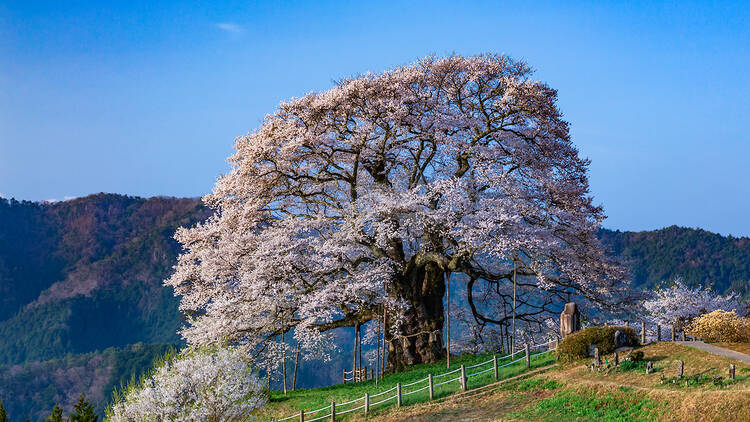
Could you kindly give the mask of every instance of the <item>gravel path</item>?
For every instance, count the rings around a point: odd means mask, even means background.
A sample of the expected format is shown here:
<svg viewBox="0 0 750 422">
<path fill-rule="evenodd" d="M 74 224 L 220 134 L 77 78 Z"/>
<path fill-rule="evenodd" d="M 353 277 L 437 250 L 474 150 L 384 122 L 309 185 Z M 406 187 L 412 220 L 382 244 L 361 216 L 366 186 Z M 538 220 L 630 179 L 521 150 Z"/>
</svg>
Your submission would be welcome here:
<svg viewBox="0 0 750 422">
<path fill-rule="evenodd" d="M 706 343 L 702 341 L 676 341 L 675 343 L 694 348 L 708 352 L 713 354 L 727 357 L 745 362 L 750 363 L 750 355 L 731 350 Z"/>
</svg>

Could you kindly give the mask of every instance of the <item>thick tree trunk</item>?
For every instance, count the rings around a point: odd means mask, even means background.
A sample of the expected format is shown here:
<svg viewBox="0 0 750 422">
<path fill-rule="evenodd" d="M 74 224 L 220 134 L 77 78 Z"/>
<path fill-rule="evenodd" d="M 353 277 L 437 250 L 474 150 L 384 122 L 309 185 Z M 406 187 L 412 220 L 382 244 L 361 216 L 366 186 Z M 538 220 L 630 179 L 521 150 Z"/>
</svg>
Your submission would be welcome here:
<svg viewBox="0 0 750 422">
<path fill-rule="evenodd" d="M 393 294 L 397 294 L 411 305 L 404 318 L 399 330 L 401 337 L 388 340 L 388 352 L 386 372 L 399 371 L 406 366 L 416 364 L 434 362 L 444 357 L 443 339 L 442 339 L 444 319 L 443 297 L 445 293 L 445 284 L 442 271 L 435 263 L 429 263 L 423 266 L 410 265 L 405 275 L 397 284 Z"/>
</svg>

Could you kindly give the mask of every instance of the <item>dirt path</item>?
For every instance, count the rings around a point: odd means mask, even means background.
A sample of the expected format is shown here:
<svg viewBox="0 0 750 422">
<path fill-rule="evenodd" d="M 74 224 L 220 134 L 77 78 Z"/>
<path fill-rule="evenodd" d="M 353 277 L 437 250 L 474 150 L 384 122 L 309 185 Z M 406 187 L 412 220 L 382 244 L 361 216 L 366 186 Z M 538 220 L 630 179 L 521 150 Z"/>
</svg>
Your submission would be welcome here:
<svg viewBox="0 0 750 422">
<path fill-rule="evenodd" d="M 703 342 L 704 341 L 676 341 L 675 343 L 689 347 L 695 348 L 706 352 L 738 360 L 745 362 L 750 363 L 750 355 L 742 353 Z"/>
</svg>

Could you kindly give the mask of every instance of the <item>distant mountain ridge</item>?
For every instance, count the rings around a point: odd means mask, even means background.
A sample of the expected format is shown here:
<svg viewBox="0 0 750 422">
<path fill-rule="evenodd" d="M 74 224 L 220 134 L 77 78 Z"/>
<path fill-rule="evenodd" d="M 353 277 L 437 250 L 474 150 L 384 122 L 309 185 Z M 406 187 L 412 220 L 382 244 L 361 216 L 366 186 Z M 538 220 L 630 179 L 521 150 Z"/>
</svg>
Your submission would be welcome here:
<svg viewBox="0 0 750 422">
<path fill-rule="evenodd" d="M 747 296 L 750 294 L 750 238 L 744 237 L 725 236 L 700 229 L 671 226 L 659 230 L 635 232 L 625 232 L 602 229 L 599 236 L 603 244 L 611 250 L 613 255 L 622 257 L 630 266 L 634 286 L 649 289 L 678 277 L 683 279 L 690 286 L 710 286 L 717 292 L 724 293 L 731 291 Z"/>
<path fill-rule="evenodd" d="M 91 397 L 101 413 L 113 386 L 148 367 L 152 359 L 171 345 L 182 344 L 177 332 L 182 322 L 177 299 L 161 282 L 170 275 L 180 247 L 172 238 L 177 227 L 194 225 L 212 213 L 198 199 L 157 197 L 148 199 L 114 194 L 97 194 L 64 202 L 40 203 L 0 199 L 0 395 L 14 419 L 42 420 L 56 402 L 68 408 L 82 391 Z M 701 230 L 673 226 L 659 230 L 638 232 L 600 231 L 601 241 L 616 254 L 630 262 L 635 286 L 649 288 L 679 276 L 692 285 L 709 283 L 719 292 L 733 290 L 745 295 L 750 294 L 750 238 L 727 237 Z M 340 378 L 340 369 L 332 370 L 333 365 L 303 365 L 298 385 L 333 382 Z"/>
</svg>

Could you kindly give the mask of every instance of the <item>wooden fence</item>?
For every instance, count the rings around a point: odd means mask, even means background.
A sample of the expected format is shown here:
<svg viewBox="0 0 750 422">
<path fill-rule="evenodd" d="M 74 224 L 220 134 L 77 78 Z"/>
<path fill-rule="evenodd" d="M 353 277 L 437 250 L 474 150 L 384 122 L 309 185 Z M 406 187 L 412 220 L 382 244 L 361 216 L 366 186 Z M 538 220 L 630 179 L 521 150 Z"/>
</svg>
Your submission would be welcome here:
<svg viewBox="0 0 750 422">
<path fill-rule="evenodd" d="M 524 361 L 526 369 L 531 369 L 531 358 L 549 353 L 555 350 L 558 340 L 553 340 L 546 343 L 537 345 L 525 345 L 524 348 L 506 356 L 499 358 L 496 354 L 489 360 L 468 366 L 462 365 L 458 368 L 444 373 L 435 375 L 431 373 L 424 378 L 407 384 L 398 383 L 390 389 L 374 394 L 367 392 L 361 397 L 342 403 L 331 402 L 331 404 L 314 410 L 301 410 L 299 413 L 275 420 L 278 422 L 297 419 L 301 422 L 312 422 L 327 419 L 334 421 L 339 417 L 352 412 L 363 411 L 366 415 L 378 406 L 386 407 L 389 402 L 399 408 L 402 404 L 403 398 L 420 392 L 427 391 L 427 400 L 433 400 L 435 395 L 435 388 L 441 386 L 457 382 L 461 392 L 468 390 L 467 382 L 469 378 L 492 372 L 494 381 L 498 381 L 501 368 Z M 351 375 L 351 380 L 356 379 L 355 374 L 363 374 L 358 370 L 343 371 L 343 379 L 347 381 L 347 375 Z M 533 353 L 531 351 L 544 348 L 548 349 Z M 519 358 L 513 359 L 516 355 L 522 354 Z M 509 362 L 501 362 L 509 358 Z"/>
</svg>

